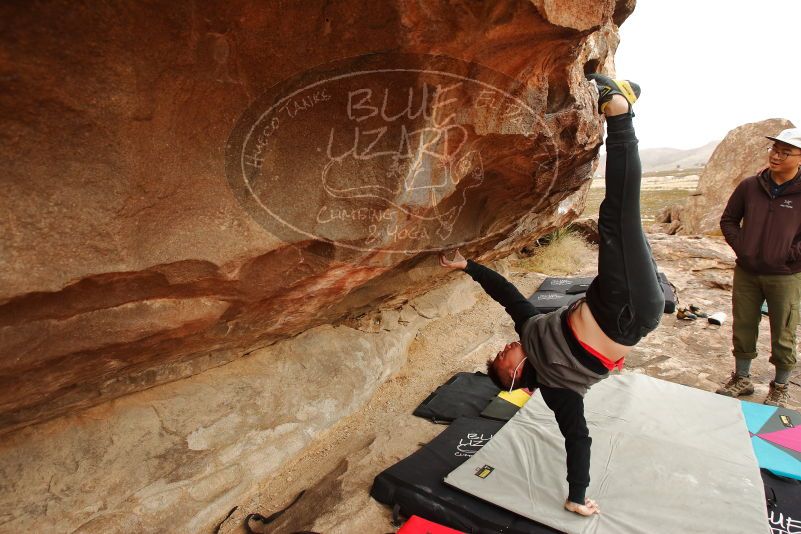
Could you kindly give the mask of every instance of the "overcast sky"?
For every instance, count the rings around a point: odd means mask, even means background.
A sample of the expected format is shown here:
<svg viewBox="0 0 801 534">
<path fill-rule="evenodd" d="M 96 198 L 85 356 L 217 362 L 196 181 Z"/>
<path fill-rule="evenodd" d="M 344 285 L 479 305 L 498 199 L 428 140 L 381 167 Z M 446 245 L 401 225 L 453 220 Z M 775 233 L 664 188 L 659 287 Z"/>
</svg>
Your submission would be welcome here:
<svg viewBox="0 0 801 534">
<path fill-rule="evenodd" d="M 636 81 L 642 85 L 643 93 L 635 109 L 635 123 L 641 148 L 669 147 L 693 148 L 724 137 L 728 131 L 739 125 L 775 117 L 785 117 L 801 128 L 801 0 L 637 0 L 636 10 L 621 26 L 621 42 L 615 59 L 618 76 Z"/>
</svg>

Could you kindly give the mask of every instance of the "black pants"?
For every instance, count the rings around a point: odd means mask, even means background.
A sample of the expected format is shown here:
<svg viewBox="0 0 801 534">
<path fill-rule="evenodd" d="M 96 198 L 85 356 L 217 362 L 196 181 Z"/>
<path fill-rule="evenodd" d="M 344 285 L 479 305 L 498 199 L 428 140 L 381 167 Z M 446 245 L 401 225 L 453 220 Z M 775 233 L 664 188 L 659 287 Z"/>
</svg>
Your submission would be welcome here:
<svg viewBox="0 0 801 534">
<path fill-rule="evenodd" d="M 599 222 L 600 241 L 598 263 L 598 275 L 587 290 L 586 301 L 595 319 L 608 337 L 621 344 L 631 346 L 657 327 L 664 310 L 664 296 L 650 248 L 642 229 L 640 207 L 641 166 L 636 138 L 631 116 L 615 116 L 607 119 L 606 196 L 600 207 Z M 489 295 L 504 306 L 514 321 L 517 332 L 522 336 L 522 327 L 528 319 L 540 311 L 500 274 L 469 260 L 466 272 L 479 282 Z"/>
<path fill-rule="evenodd" d="M 600 237 L 598 265 L 598 275 L 587 290 L 586 301 L 595 319 L 608 337 L 621 344 L 631 346 L 657 327 L 664 310 L 664 296 L 650 248 L 642 229 L 640 207 L 641 166 L 637 142 L 631 116 L 615 116 L 607 119 L 606 194 L 600 208 L 598 225 Z"/>
</svg>

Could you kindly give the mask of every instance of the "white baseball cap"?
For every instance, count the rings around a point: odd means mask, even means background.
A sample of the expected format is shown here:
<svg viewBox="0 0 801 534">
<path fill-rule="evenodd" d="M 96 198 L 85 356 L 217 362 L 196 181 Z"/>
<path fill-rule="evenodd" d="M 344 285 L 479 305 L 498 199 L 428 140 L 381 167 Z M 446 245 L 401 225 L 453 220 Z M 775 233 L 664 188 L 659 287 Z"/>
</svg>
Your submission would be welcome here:
<svg viewBox="0 0 801 534">
<path fill-rule="evenodd" d="M 782 131 L 776 137 L 766 136 L 769 140 L 770 139 L 774 141 L 781 142 L 801 149 L 801 128 L 790 128 Z"/>
</svg>

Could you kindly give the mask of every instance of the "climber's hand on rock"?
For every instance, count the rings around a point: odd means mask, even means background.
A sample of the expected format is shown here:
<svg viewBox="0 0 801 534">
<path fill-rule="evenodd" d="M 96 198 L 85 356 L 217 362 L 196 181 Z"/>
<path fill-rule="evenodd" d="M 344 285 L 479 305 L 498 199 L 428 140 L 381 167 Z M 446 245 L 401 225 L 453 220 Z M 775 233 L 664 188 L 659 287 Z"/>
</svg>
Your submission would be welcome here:
<svg viewBox="0 0 801 534">
<path fill-rule="evenodd" d="M 439 256 L 440 261 L 440 265 L 446 268 L 451 269 L 465 269 L 467 266 L 467 262 L 458 250 L 455 251 L 454 259 L 450 260 L 447 258 L 444 252 L 441 252 Z"/>
</svg>

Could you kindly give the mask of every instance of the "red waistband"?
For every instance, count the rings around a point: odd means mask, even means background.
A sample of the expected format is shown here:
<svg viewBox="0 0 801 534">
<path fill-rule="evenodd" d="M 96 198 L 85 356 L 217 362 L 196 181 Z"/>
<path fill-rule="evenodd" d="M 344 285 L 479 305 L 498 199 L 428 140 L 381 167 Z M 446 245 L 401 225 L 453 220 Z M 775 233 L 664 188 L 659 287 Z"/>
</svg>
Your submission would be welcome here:
<svg viewBox="0 0 801 534">
<path fill-rule="evenodd" d="M 595 357 L 610 371 L 614 369 L 622 370 L 624 363 L 624 357 L 619 359 L 617 362 L 613 362 L 591 346 L 581 341 L 576 334 L 571 321 L 571 314 L 567 314 L 567 323 L 570 328 L 573 335 L 580 345 L 589 353 Z"/>
</svg>

